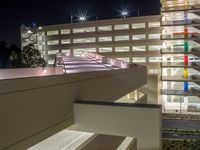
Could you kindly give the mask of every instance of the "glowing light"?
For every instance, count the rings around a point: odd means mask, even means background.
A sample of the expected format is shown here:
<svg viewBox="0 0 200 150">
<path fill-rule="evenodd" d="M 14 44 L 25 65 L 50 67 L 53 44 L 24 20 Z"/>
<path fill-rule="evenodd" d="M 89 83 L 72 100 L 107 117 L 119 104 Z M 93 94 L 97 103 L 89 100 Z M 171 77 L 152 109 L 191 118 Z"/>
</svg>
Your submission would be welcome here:
<svg viewBox="0 0 200 150">
<path fill-rule="evenodd" d="M 32 33 L 32 31 L 30 30 L 28 30 L 28 33 Z"/>
<path fill-rule="evenodd" d="M 121 14 L 125 19 L 128 15 L 128 10 L 123 10 L 122 12 L 121 10 Z"/>
<path fill-rule="evenodd" d="M 80 16 L 79 19 L 79 21 L 83 22 L 86 21 L 86 17 L 84 16 Z"/>
<path fill-rule="evenodd" d="M 43 73 L 46 73 L 48 71 L 44 68 L 42 68 Z"/>
</svg>

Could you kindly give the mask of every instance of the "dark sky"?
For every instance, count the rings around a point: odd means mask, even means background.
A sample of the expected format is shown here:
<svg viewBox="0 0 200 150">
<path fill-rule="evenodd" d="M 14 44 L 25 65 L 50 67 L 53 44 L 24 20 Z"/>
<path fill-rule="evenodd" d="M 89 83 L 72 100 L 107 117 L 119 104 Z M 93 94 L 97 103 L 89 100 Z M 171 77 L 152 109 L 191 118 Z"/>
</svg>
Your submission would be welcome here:
<svg viewBox="0 0 200 150">
<path fill-rule="evenodd" d="M 87 20 L 95 20 L 97 15 L 99 19 L 120 18 L 118 10 L 119 11 L 123 9 L 128 8 L 131 16 L 136 16 L 138 8 L 140 11 L 140 15 L 148 15 L 159 14 L 159 10 L 160 4 L 159 0 L 0 0 L 0 19 L 1 17 L 0 26 L 0 40 L 4 40 L 10 44 L 14 43 L 15 44 L 20 45 L 20 25 L 24 24 L 27 26 L 31 26 L 32 22 L 37 21 L 39 25 L 45 25 L 63 23 L 70 22 L 70 15 L 77 15 L 81 12 L 87 11 L 87 15 L 90 16 Z"/>
</svg>

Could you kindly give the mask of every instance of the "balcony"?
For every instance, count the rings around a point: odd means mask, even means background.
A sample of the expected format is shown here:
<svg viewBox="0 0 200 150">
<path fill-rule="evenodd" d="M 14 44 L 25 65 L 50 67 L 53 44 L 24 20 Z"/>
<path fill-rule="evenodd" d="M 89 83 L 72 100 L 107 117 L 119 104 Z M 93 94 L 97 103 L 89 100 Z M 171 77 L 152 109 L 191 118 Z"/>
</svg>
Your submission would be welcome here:
<svg viewBox="0 0 200 150">
<path fill-rule="evenodd" d="M 164 62 L 161 64 L 162 68 L 184 68 L 185 66 L 184 67 L 184 62 Z M 192 63 L 188 63 L 187 68 L 193 68 Z"/>
<path fill-rule="evenodd" d="M 186 38 L 184 34 L 184 33 L 172 33 L 174 34 L 169 34 L 161 35 L 161 40 L 193 40 L 199 42 L 200 42 L 200 34 L 198 33 L 188 33 Z"/>
<path fill-rule="evenodd" d="M 183 20 L 169 21 L 162 21 L 161 24 L 162 27 L 169 26 L 199 26 L 200 24 L 200 19 L 191 19 L 193 20 L 188 20 L 187 22 Z"/>
<path fill-rule="evenodd" d="M 182 11 L 191 12 L 200 11 L 200 5 L 199 4 L 195 4 L 195 5 L 188 6 L 184 6 L 170 7 L 165 7 L 161 8 L 161 11 L 162 13 L 167 12 L 171 12 Z"/>
<path fill-rule="evenodd" d="M 180 90 L 168 89 L 162 89 L 161 92 L 163 95 L 172 95 L 187 96 L 195 96 L 200 97 L 200 89 L 190 89 L 189 91 L 185 92 L 184 90 Z"/>
</svg>

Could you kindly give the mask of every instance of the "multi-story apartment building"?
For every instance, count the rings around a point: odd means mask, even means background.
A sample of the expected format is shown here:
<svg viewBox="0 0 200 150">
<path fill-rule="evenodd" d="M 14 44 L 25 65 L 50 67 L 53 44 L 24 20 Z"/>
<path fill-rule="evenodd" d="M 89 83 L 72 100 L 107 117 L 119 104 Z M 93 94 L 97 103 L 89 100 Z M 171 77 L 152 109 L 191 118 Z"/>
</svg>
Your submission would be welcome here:
<svg viewBox="0 0 200 150">
<path fill-rule="evenodd" d="M 149 73 L 157 73 L 161 72 L 160 67 L 160 56 L 161 58 L 160 50 L 161 46 L 160 35 L 161 31 L 160 24 L 160 15 L 156 16 L 152 16 L 134 17 L 118 19 L 114 19 L 94 21 L 90 21 L 70 24 L 66 24 L 45 26 L 34 28 L 22 27 L 21 33 L 22 37 L 22 47 L 30 43 L 35 43 L 36 47 L 40 50 L 47 61 L 49 66 L 54 64 L 54 62 L 56 53 L 62 52 L 65 53 L 72 53 L 76 56 L 80 56 L 84 51 L 92 52 L 96 52 L 101 54 L 107 56 L 127 61 L 128 62 L 139 63 L 149 66 Z"/>
</svg>

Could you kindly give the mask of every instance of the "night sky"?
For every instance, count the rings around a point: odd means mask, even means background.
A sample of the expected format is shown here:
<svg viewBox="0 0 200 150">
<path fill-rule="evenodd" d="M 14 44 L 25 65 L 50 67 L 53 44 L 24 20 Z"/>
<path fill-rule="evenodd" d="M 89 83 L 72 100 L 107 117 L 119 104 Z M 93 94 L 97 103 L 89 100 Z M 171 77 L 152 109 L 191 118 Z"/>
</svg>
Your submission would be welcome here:
<svg viewBox="0 0 200 150">
<path fill-rule="evenodd" d="M 70 23 L 70 16 L 73 15 L 75 20 L 78 18 L 74 17 L 82 12 L 87 12 L 87 16 L 89 16 L 88 20 L 104 19 L 115 18 L 120 18 L 119 12 L 120 10 L 128 8 L 130 16 L 137 16 L 137 10 L 139 10 L 141 16 L 146 15 L 152 15 L 159 14 L 160 3 L 159 0 L 53 0 L 55 1 L 49 0 L 1 0 L 0 5 L 0 19 L 1 17 L 0 26 L 0 40 L 3 40 L 10 44 L 14 43 L 20 46 L 20 28 L 21 24 L 25 24 L 27 26 L 31 26 L 32 22 L 37 22 L 38 25 L 46 25 L 64 23 Z"/>
</svg>

